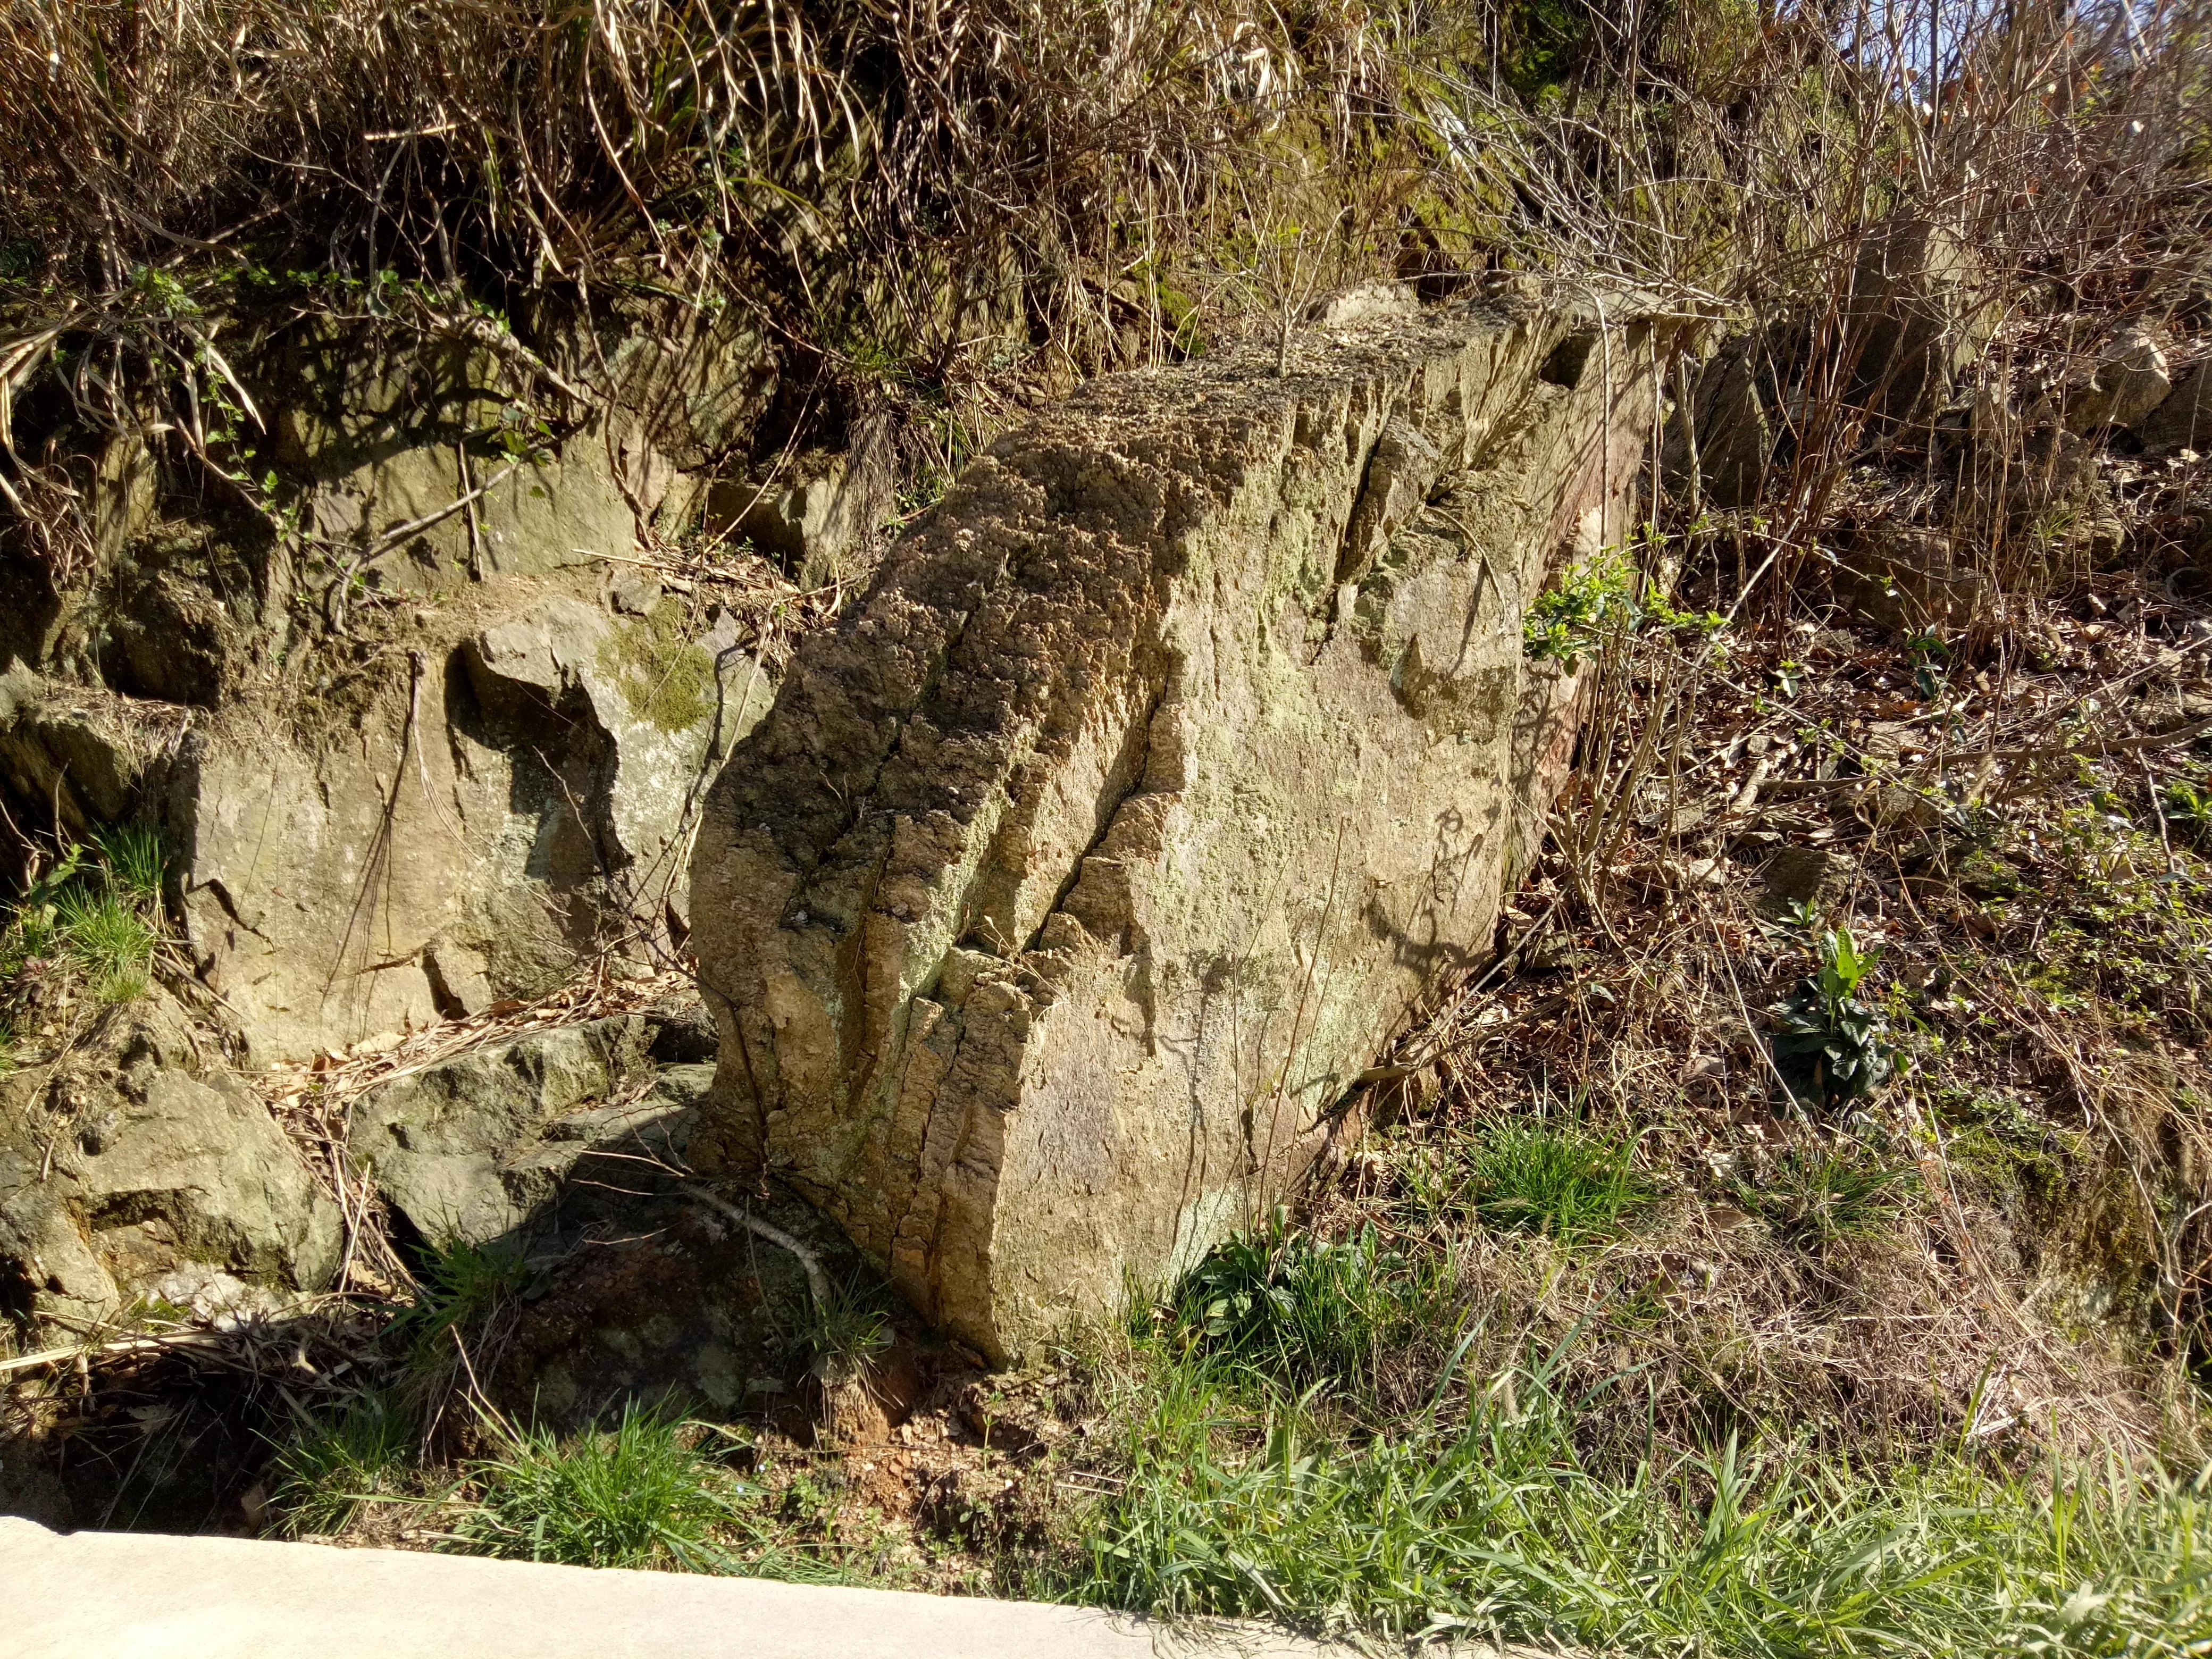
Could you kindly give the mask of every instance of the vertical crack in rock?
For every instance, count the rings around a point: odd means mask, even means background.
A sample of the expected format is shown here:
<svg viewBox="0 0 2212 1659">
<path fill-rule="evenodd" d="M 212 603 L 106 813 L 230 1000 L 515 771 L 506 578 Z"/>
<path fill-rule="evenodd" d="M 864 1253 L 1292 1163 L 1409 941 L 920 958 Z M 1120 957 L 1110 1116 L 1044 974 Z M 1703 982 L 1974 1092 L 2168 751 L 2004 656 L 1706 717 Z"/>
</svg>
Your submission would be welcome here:
<svg viewBox="0 0 2212 1659">
<path fill-rule="evenodd" d="M 693 1148 L 708 1164 L 770 1168 L 827 1210 L 933 1320 L 999 1358 L 1182 1266 L 1295 1182 L 1333 1133 L 1331 1109 L 1406 1007 L 1489 939 L 1501 884 L 1559 779 L 1575 688 L 1522 660 L 1519 607 L 1555 562 L 1621 528 L 1651 406 L 1652 330 L 1615 331 L 1610 376 L 1565 375 L 1560 343 L 1595 336 L 1592 317 L 1474 307 L 1310 331 L 1279 380 L 1269 354 L 1107 378 L 997 443 L 890 556 L 871 592 L 835 634 L 804 641 L 771 710 L 710 791 L 693 862 L 694 945 L 722 1034 L 722 1072 Z"/>
</svg>

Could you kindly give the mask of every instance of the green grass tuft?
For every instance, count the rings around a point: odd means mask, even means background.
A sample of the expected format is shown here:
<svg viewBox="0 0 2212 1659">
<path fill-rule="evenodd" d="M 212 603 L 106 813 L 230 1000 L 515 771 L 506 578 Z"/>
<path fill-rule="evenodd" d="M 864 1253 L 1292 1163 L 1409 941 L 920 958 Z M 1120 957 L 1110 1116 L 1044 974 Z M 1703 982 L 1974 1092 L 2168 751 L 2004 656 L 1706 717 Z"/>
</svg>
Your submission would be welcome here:
<svg viewBox="0 0 2212 1659">
<path fill-rule="evenodd" d="M 500 1454 L 471 1463 L 466 1474 L 479 1492 L 475 1506 L 457 1528 L 460 1548 L 477 1553 L 601 1567 L 653 1567 L 697 1571 L 728 1570 L 731 1559 L 713 1540 L 717 1530 L 738 1522 L 739 1484 L 722 1465 L 686 1443 L 686 1426 L 630 1407 L 616 1426 L 562 1442 L 546 1430 L 498 1427 Z"/>
<path fill-rule="evenodd" d="M 54 929 L 70 957 L 84 969 L 100 1000 L 111 1002 L 128 1001 L 145 994 L 158 933 L 146 915 L 110 888 L 73 885 L 62 890 L 54 901 Z"/>
<path fill-rule="evenodd" d="M 1913 1168 L 1884 1166 L 1862 1152 L 1824 1147 L 1816 1151 L 1792 1148 L 1763 1183 L 1737 1182 L 1737 1200 L 1764 1221 L 1778 1239 L 1812 1250 L 1848 1240 L 1881 1236 L 1902 1215 L 1911 1195 L 1918 1190 L 1919 1179 Z"/>
<path fill-rule="evenodd" d="M 161 938 L 161 897 L 165 862 L 153 831 L 137 826 L 118 826 L 98 833 L 93 849 L 70 844 L 52 867 L 33 881 L 15 908 L 0 942 L 0 975 L 14 976 L 34 962 L 61 968 L 80 975 L 101 1003 L 127 1003 L 148 994 Z"/>
<path fill-rule="evenodd" d="M 1470 1170 L 1474 1211 L 1485 1224 L 1498 1231 L 1542 1233 L 1570 1245 L 1615 1234 L 1655 1195 L 1652 1184 L 1632 1164 L 1633 1142 L 1594 1137 L 1575 1127 L 1509 1123 L 1491 1129 L 1474 1150 Z"/>
<path fill-rule="evenodd" d="M 94 845 L 108 884 L 119 899 L 149 911 L 157 908 L 162 899 L 167 860 L 157 833 L 143 825 L 126 824 L 110 827 L 95 834 Z"/>
<path fill-rule="evenodd" d="M 453 1333 L 467 1333 L 477 1328 L 501 1304 L 520 1292 L 530 1278 L 531 1268 L 519 1250 L 499 1244 L 477 1244 L 451 1237 L 436 1247 L 417 1275 L 419 1292 L 416 1302 L 393 1322 L 391 1330 L 406 1346 L 410 1365 L 418 1371 L 441 1367 L 453 1358 Z"/>
<path fill-rule="evenodd" d="M 809 1297 L 803 1325 L 803 1340 L 817 1375 L 828 1379 L 859 1375 L 874 1356 L 891 1343 L 891 1319 L 882 1294 L 873 1285 L 859 1279 L 832 1285 L 827 1303 L 818 1306 Z"/>
<path fill-rule="evenodd" d="M 274 1499 L 284 1533 L 292 1536 L 337 1534 L 350 1524 L 365 1502 L 395 1494 L 399 1477 L 411 1467 L 410 1426 L 403 1413 L 382 1395 L 363 1395 L 354 1399 L 341 1413 L 278 1453 Z"/>
</svg>

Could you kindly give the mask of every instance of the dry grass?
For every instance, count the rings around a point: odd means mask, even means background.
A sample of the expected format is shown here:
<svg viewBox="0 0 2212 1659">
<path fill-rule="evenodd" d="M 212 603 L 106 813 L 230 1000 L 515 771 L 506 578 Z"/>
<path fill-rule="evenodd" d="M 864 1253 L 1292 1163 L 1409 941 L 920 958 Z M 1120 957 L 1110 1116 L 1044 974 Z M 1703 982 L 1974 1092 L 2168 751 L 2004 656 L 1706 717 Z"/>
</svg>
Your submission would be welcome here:
<svg viewBox="0 0 2212 1659">
<path fill-rule="evenodd" d="M 1544 270 L 1571 289 L 1626 280 L 1710 321 L 1674 374 L 1684 390 L 1715 339 L 1744 340 L 1771 434 L 1752 489 L 1792 580 L 1869 453 L 1922 445 L 1934 412 L 1879 349 L 1869 261 L 1917 226 L 1972 252 L 1955 302 L 2008 343 L 1978 374 L 2020 406 L 2014 451 L 1966 489 L 1933 489 L 1919 516 L 2015 587 L 2028 577 L 2057 459 L 2033 410 L 2119 328 L 2185 306 L 2204 249 L 2207 45 L 2201 3 L 2084 13 L 2054 0 L 1991 10 L 1965 0 L 1894 7 L 1600 7 L 1514 0 L 1466 7 L 970 4 L 928 9 L 761 0 L 725 10 L 613 0 L 558 18 L 501 0 L 445 0 L 397 9 L 278 0 L 193 0 L 155 13 L 106 3 L 9 10 L 0 25 L 3 374 L 26 413 L 15 466 L 0 471 L 42 563 L 67 574 L 90 556 L 84 471 L 38 448 L 64 428 L 163 428 L 163 441 L 223 499 L 291 533 L 244 448 L 252 400 L 216 339 L 240 310 L 342 311 L 408 334 L 495 349 L 553 433 L 576 430 L 621 379 L 568 319 L 642 319 L 702 348 L 742 330 L 764 341 L 778 386 L 757 447 L 842 438 L 888 413 L 916 502 L 1028 400 L 1095 368 L 1170 359 L 1248 329 L 1290 335 L 1312 296 L 1376 275 L 1416 278 L 1435 297 L 1499 264 Z M 1942 73 L 1928 77 L 1929 5 L 1941 7 Z"/>
<path fill-rule="evenodd" d="M 1507 915 L 1505 967 L 1454 993 L 1394 1057 L 1413 1071 L 1379 1107 L 1404 1119 L 1359 1158 L 1317 1213 L 1332 1234 L 1370 1219 L 1454 1247 L 1468 1308 L 1498 1307 L 1504 1340 L 1550 1344 L 1572 1328 L 1595 1375 L 1635 1361 L 1664 1420 L 1710 1426 L 1788 1425 L 1863 1459 L 1966 1440 L 2194 1452 L 2202 1431 L 2185 1398 L 2204 1353 L 2212 1081 L 2203 1064 L 2204 994 L 2212 989 L 2212 869 L 2162 816 L 2165 781 L 2201 770 L 2180 699 L 2203 696 L 2204 664 L 2163 641 L 2194 638 L 2191 611 L 2133 574 L 2103 576 L 2068 610 L 2042 614 L 2049 654 L 2033 668 L 2005 653 L 1931 657 L 1839 613 L 1716 653 L 1653 629 L 1606 661 L 1577 811 L 1616 832 L 1556 842 Z M 1551 1251 L 1463 1229 L 1463 1211 L 1435 1207 L 1468 1142 L 1540 1115 L 1636 1139 L 1638 1162 L 1668 1194 L 1653 1218 L 1597 1254 Z M 1768 885 L 1810 848 L 1826 866 L 1801 894 L 1883 954 L 1871 998 L 1900 1054 L 1898 1078 L 1856 1108 L 1809 1109 L 1783 1089 L 1770 1057 L 1771 1007 L 1813 963 L 1812 942 Z M 1869 1208 L 1863 1225 L 1807 1225 L 1808 1182 Z M 1671 702 L 1666 741 L 1603 757 L 1607 719 L 1632 731 Z M 2135 600 L 2125 632 L 2089 619 Z"/>
</svg>

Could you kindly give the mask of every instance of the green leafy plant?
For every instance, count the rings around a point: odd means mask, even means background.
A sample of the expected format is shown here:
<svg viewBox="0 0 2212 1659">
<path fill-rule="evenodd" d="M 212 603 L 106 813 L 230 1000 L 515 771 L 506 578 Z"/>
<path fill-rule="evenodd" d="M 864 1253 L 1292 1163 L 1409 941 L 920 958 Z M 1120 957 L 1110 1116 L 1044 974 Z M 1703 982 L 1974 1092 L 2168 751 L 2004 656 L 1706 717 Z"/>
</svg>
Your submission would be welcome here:
<svg viewBox="0 0 2212 1659">
<path fill-rule="evenodd" d="M 1647 627 L 1709 635 L 1725 627 L 1727 619 L 1713 611 L 1692 611 L 1678 609 L 1656 583 L 1646 585 L 1627 549 L 1613 549 L 1568 568 L 1530 605 L 1523 619 L 1524 653 L 1531 661 L 1555 661 L 1571 670 L 1584 656 L 1595 653 L 1610 635 L 1633 633 Z M 1641 543 L 1656 560 L 1661 550 Z"/>
<path fill-rule="evenodd" d="M 1371 1228 L 1337 1242 L 1292 1229 L 1279 1210 L 1265 1231 L 1234 1237 L 1212 1252 L 1179 1284 L 1166 1312 L 1177 1343 L 1188 1351 L 1304 1380 L 1346 1375 L 1370 1359 L 1382 1337 L 1406 1321 L 1409 1293 L 1419 1290 L 1401 1277 L 1399 1258 L 1383 1250 Z"/>
<path fill-rule="evenodd" d="M 1570 567 L 1528 606 L 1524 620 L 1524 652 L 1531 661 L 1554 661 L 1571 670 L 1596 649 L 1606 631 L 1634 627 L 1643 614 L 1636 599 L 1637 573 L 1617 550 Z"/>
<path fill-rule="evenodd" d="M 1613 1233 L 1654 1195 L 1652 1183 L 1632 1166 L 1633 1142 L 1596 1138 L 1568 1125 L 1507 1123 L 1489 1131 L 1475 1152 L 1471 1166 L 1474 1212 L 1486 1224 L 1498 1231 L 1541 1233 L 1571 1245 Z"/>
<path fill-rule="evenodd" d="M 2169 828 L 2181 831 L 2193 840 L 2202 841 L 2212 835 L 2212 788 L 2201 788 L 2197 781 L 2183 777 L 2172 780 L 2161 790 L 2161 810 Z"/>
<path fill-rule="evenodd" d="M 1923 699 L 1932 700 L 1942 695 L 1947 688 L 1950 651 L 1936 632 L 1924 629 L 1908 641 L 1906 649 L 1916 690 Z"/>
<path fill-rule="evenodd" d="M 1770 1009 L 1778 1026 L 1771 1042 L 1776 1068 L 1796 1097 L 1807 1105 L 1833 1109 L 1871 1095 L 1892 1073 L 1893 1061 L 1884 1017 L 1857 994 L 1879 960 L 1879 951 L 1862 951 L 1848 928 L 1824 927 L 1812 905 L 1801 904 L 1793 910 L 1799 926 L 1820 928 L 1815 945 L 1819 971 L 1801 980 L 1789 998 Z"/>
<path fill-rule="evenodd" d="M 694 1439 L 707 1429 L 640 1410 L 632 1405 L 615 1426 L 562 1441 L 547 1430 L 493 1423 L 498 1452 L 469 1464 L 465 1474 L 476 1493 L 474 1506 L 456 1528 L 457 1547 L 469 1553 L 591 1566 L 670 1568 L 690 1571 L 726 1571 L 730 1559 L 714 1541 L 715 1532 L 738 1521 L 742 1486 L 727 1468 L 697 1448 Z"/>
</svg>

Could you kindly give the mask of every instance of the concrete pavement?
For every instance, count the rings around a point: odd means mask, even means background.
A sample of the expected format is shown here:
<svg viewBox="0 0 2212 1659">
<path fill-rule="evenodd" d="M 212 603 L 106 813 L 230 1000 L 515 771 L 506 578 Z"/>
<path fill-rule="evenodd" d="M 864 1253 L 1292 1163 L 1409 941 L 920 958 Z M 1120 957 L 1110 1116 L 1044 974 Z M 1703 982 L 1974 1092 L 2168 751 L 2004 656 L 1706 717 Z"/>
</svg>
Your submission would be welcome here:
<svg viewBox="0 0 2212 1659">
<path fill-rule="evenodd" d="M 1113 1659 L 1192 1658 L 1314 1659 L 1326 1650 L 1249 1626 L 1160 1626 L 1102 1612 L 1043 1604 L 651 1572 L 590 1569 L 432 1554 L 213 1537 L 88 1532 L 59 1535 L 26 1520 L 0 1516 L 0 1656 L 12 1659 Z"/>
</svg>

